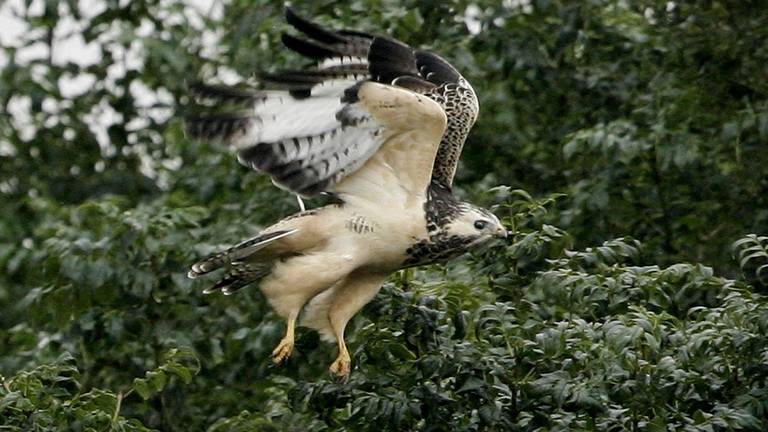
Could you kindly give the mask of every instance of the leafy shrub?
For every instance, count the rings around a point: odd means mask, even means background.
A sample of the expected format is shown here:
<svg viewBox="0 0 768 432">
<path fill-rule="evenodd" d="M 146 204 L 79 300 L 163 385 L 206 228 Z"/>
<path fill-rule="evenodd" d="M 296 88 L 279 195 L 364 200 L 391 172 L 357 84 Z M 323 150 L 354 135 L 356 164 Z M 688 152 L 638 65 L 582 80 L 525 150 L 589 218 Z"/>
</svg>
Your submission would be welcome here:
<svg viewBox="0 0 768 432">
<path fill-rule="evenodd" d="M 483 110 L 462 158 L 457 194 L 494 207 L 512 234 L 509 239 L 450 264 L 397 273 L 351 325 L 348 340 L 355 368 L 348 384 L 334 383 L 326 369 L 336 352 L 309 331 L 299 331 L 296 353 L 284 367 L 274 367 L 268 357 L 283 328 L 255 288 L 231 298 L 200 295 L 204 283 L 186 279 L 186 266 L 195 259 L 251 235 L 267 223 L 297 210 L 294 198 L 273 188 L 268 179 L 252 175 L 221 149 L 184 139 L 179 119 L 188 100 L 183 79 L 247 77 L 258 71 L 303 66 L 279 47 L 283 2 L 230 0 L 203 12 L 187 1 L 143 0 L 84 9 L 78 2 L 34 2 L 0 7 L 0 14 L 12 9 L 27 27 L 22 38 L 0 46 L 0 430 L 165 430 L 169 431 L 336 430 L 676 430 L 768 430 L 768 302 L 764 296 L 768 277 L 768 162 L 764 146 L 768 133 L 768 102 L 764 80 L 768 56 L 762 8 L 717 1 L 464 2 L 320 2 L 301 6 L 324 23 L 393 35 L 444 54 L 472 81 Z M 101 55 L 91 64 L 67 56 L 66 40 L 80 37 Z M 65 84 L 77 78 L 93 83 L 72 95 Z M 78 31 L 62 31 L 74 21 Z"/>
</svg>

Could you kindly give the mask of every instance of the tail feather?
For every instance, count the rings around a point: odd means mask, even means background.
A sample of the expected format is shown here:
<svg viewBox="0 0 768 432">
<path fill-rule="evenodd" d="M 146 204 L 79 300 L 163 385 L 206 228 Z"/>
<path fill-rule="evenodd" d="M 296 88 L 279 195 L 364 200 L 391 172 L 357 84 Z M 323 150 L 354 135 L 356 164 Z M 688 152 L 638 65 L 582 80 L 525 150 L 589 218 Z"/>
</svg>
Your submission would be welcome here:
<svg viewBox="0 0 768 432">
<path fill-rule="evenodd" d="M 257 236 L 253 238 L 240 243 L 233 247 L 231 254 L 233 261 L 243 259 L 248 257 L 272 243 L 278 240 L 291 235 L 299 231 L 298 227 L 293 229 L 277 231 L 262 235 Z"/>
<path fill-rule="evenodd" d="M 251 265 L 242 263 L 238 263 L 232 266 L 231 270 L 213 286 L 208 288 L 203 291 L 204 294 L 211 294 L 220 291 L 225 295 L 230 295 L 244 287 L 259 280 L 268 274 L 270 270 L 270 265 Z"/>
<path fill-rule="evenodd" d="M 292 229 L 272 232 L 258 235 L 223 251 L 217 253 L 203 259 L 192 265 L 187 277 L 194 278 L 210 272 L 227 265 L 235 265 L 234 263 L 250 256 L 274 242 L 289 235 L 296 233 L 299 229 Z"/>
</svg>

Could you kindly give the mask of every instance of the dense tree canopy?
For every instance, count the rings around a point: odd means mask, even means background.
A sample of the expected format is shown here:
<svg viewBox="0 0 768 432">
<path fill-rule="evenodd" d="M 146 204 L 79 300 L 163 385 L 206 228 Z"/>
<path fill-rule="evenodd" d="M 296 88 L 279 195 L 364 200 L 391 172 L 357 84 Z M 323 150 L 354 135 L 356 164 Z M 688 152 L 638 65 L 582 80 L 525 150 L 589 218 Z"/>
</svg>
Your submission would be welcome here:
<svg viewBox="0 0 768 432">
<path fill-rule="evenodd" d="M 493 205 L 512 233 L 508 241 L 451 263 L 396 274 L 351 326 L 349 340 L 355 366 L 349 383 L 336 384 L 326 372 L 335 350 L 308 331 L 300 332 L 296 355 L 283 367 L 273 367 L 268 357 L 283 328 L 255 288 L 232 297 L 202 296 L 203 284 L 186 279 L 186 266 L 198 257 L 250 235 L 268 223 L 296 211 L 295 199 L 241 166 L 223 148 L 184 139 L 180 119 L 188 102 L 184 82 L 200 78 L 227 82 L 303 63 L 280 48 L 283 2 L 243 0 L 212 1 L 150 0 L 39 1 L 0 4 L 0 13 L 26 25 L 16 37 L 0 39 L 0 430 L 209 430 L 766 430 L 768 426 L 768 55 L 768 10 L 762 2 L 585 0 L 576 2 L 537 0 L 473 1 L 359 0 L 295 5 L 300 12 L 329 25 L 387 34 L 443 54 L 473 83 L 481 102 L 481 116 L 464 150 L 457 193 L 479 204 Z"/>
</svg>

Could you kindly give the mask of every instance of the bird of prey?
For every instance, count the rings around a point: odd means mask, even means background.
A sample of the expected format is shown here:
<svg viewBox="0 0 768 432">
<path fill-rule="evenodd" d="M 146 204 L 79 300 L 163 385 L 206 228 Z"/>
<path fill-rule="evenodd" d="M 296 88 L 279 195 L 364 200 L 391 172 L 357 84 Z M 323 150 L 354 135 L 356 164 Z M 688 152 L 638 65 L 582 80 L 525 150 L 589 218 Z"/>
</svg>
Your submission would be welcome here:
<svg viewBox="0 0 768 432">
<path fill-rule="evenodd" d="M 331 31 L 286 9 L 286 20 L 300 35 L 283 34 L 282 42 L 289 49 L 314 61 L 313 68 L 261 75 L 260 82 L 270 90 L 197 84 L 190 86 L 201 109 L 186 120 L 187 134 L 195 139 L 220 142 L 233 147 L 241 164 L 269 175 L 276 186 L 304 197 L 330 193 L 337 203 L 288 216 L 249 239 L 192 265 L 189 276 L 194 278 L 224 267 L 227 274 L 205 293 L 231 293 L 256 282 L 273 309 L 288 321 L 285 336 L 271 354 L 277 364 L 292 355 L 296 324 L 316 329 L 324 339 L 337 342 L 339 353 L 329 370 L 343 379 L 350 373 L 350 356 L 344 340 L 345 327 L 351 318 L 376 295 L 389 275 L 400 269 L 444 261 L 507 233 L 497 217 L 489 211 L 458 199 L 452 194 L 452 184 L 460 152 L 478 113 L 478 101 L 471 85 L 452 65 L 434 53 L 415 49 L 392 38 L 348 30 Z"/>
</svg>

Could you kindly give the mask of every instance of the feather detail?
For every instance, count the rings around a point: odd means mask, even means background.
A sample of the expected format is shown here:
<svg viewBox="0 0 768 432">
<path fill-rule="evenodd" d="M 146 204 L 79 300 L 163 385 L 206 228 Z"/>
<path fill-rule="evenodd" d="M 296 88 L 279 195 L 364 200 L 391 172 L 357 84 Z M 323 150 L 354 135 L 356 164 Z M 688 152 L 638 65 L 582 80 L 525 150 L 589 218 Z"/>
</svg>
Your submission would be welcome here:
<svg viewBox="0 0 768 432">
<path fill-rule="evenodd" d="M 296 88 L 310 88 L 325 81 L 332 80 L 352 80 L 356 81 L 367 76 L 367 65 L 359 63 L 341 65 L 338 67 L 333 67 L 321 70 L 297 71 L 282 71 L 278 73 L 263 73 L 259 75 L 261 81 L 267 84 L 271 84 L 285 88 L 291 89 Z"/>
<path fill-rule="evenodd" d="M 328 44 L 346 44 L 347 40 L 340 34 L 330 31 L 296 14 L 294 10 L 289 7 L 285 7 L 285 16 L 286 22 L 302 33 L 320 42 Z"/>
<path fill-rule="evenodd" d="M 434 161 L 432 180 L 444 187 L 450 189 L 454 177 L 460 154 L 469 132 L 475 121 L 479 109 L 476 94 L 467 81 L 443 58 L 431 52 L 414 50 L 406 44 L 389 38 L 376 37 L 371 44 L 369 56 L 369 68 L 373 80 L 385 84 L 391 84 L 425 95 L 439 104 L 445 112 L 447 119 L 447 126 Z"/>
<path fill-rule="evenodd" d="M 199 82 L 195 82 L 187 85 L 188 92 L 194 96 L 198 103 L 209 104 L 244 104 L 253 102 L 261 97 L 261 93 L 253 89 L 249 88 L 220 85 L 210 85 Z"/>
<path fill-rule="evenodd" d="M 232 263 L 246 258 L 260 250 L 266 247 L 271 243 L 290 235 L 296 233 L 298 229 L 275 231 L 258 235 L 248 240 L 242 242 L 232 247 L 205 258 L 192 265 L 191 269 L 188 273 L 188 278 L 195 278 Z"/>
<path fill-rule="evenodd" d="M 363 85 L 371 81 L 401 88 L 436 101 L 447 118 L 447 128 L 432 166 L 433 180 L 450 188 L 463 144 L 477 114 L 477 99 L 471 87 L 449 63 L 435 54 L 416 50 L 398 40 L 352 31 L 332 31 L 301 17 L 290 9 L 286 9 L 286 20 L 300 35 L 282 35 L 286 47 L 318 62 L 318 68 L 306 71 L 289 71 L 261 75 L 262 81 L 282 90 L 249 90 L 236 87 L 193 85 L 190 90 L 201 100 L 232 104 L 250 104 L 251 110 L 193 115 L 187 119 L 187 132 L 193 137 L 227 143 L 236 150 L 241 163 L 269 174 L 276 185 L 304 196 L 334 191 L 334 185 L 363 165 L 394 133 L 411 133 L 422 125 L 413 119 L 422 109 L 409 103 L 406 109 L 397 104 L 386 108 L 382 101 L 370 100 L 362 105 L 358 93 Z M 386 88 L 373 97 L 388 99 Z M 395 164 L 409 166 L 409 161 Z"/>
<path fill-rule="evenodd" d="M 238 161 L 255 169 L 269 173 L 275 184 L 282 188 L 309 196 L 321 191 L 323 187 L 335 182 L 339 178 L 359 168 L 384 142 L 381 132 L 382 126 L 368 115 L 357 114 L 355 127 L 341 126 L 324 133 L 312 136 L 296 137 L 272 143 L 261 143 L 238 152 Z"/>
<path fill-rule="evenodd" d="M 343 106 L 341 99 L 345 89 L 355 84 L 358 80 L 344 77 L 332 79 L 325 79 L 313 85 L 311 76 L 292 75 L 287 78 L 294 81 L 304 81 L 293 88 L 307 90 L 307 94 L 295 95 L 285 91 L 264 91 L 248 93 L 252 106 L 251 110 L 244 109 L 226 112 L 206 112 L 187 115 L 186 120 L 186 132 L 193 138 L 227 143 L 237 150 L 263 142 L 274 142 L 295 137 L 310 136 L 321 134 L 339 127 L 340 123 L 336 120 L 335 115 Z M 209 86 L 206 95 L 214 94 L 229 99 L 241 94 L 239 89 L 235 90 L 224 86 Z M 241 101 L 248 99 L 244 95 Z"/>
<path fill-rule="evenodd" d="M 433 84 L 430 88 L 449 83 L 459 83 L 461 76 L 450 64 L 441 57 L 431 52 L 414 50 L 409 46 L 399 41 L 384 37 L 376 37 L 371 44 L 368 60 L 370 73 L 375 81 L 386 84 L 394 84 L 398 80 L 407 84 L 416 82 L 414 80 L 427 81 Z"/>
<path fill-rule="evenodd" d="M 231 270 L 221 279 L 214 285 L 204 290 L 202 294 L 211 294 L 220 290 L 225 295 L 230 295 L 248 285 L 259 280 L 268 274 L 272 267 L 268 265 L 254 265 L 238 263 L 232 266 Z"/>
<path fill-rule="evenodd" d="M 392 81 L 392 85 L 408 89 L 414 91 L 418 93 L 426 93 L 435 89 L 437 86 L 433 83 L 418 77 L 408 76 L 400 76 Z"/>
<path fill-rule="evenodd" d="M 318 95 L 306 98 L 298 99 L 284 92 L 278 92 L 254 108 L 253 116 L 257 119 L 242 140 L 233 143 L 236 149 L 241 149 L 254 144 L 265 142 L 275 142 L 289 138 L 321 134 L 336 128 L 339 124 L 334 115 L 342 106 L 338 93 L 344 90 L 331 88 L 330 85 L 317 90 Z"/>
<path fill-rule="evenodd" d="M 304 56 L 320 62 L 320 69 L 341 64 L 360 63 L 366 64 L 369 46 L 375 36 L 363 32 L 346 30 L 340 31 L 331 31 L 298 15 L 291 8 L 286 8 L 285 15 L 287 22 L 307 38 L 302 38 L 287 34 L 282 37 L 283 43 L 290 49 Z"/>
<path fill-rule="evenodd" d="M 415 62 L 420 75 L 429 81 L 435 84 L 455 83 L 459 83 L 461 76 L 457 70 L 445 60 L 436 54 L 424 51 L 417 51 L 415 54 Z"/>
<path fill-rule="evenodd" d="M 247 111 L 235 111 L 237 112 L 215 113 L 206 113 L 194 115 L 188 115 L 185 119 L 185 131 L 188 136 L 197 139 L 218 142 L 225 142 L 236 141 L 248 135 L 249 130 L 251 129 L 255 119 L 252 113 Z"/>
<path fill-rule="evenodd" d="M 337 70 L 360 64 L 367 65 L 367 58 L 363 57 L 353 56 L 339 56 L 335 57 L 327 58 L 321 62 L 318 66 L 319 70 Z"/>
<path fill-rule="evenodd" d="M 304 56 L 312 59 L 319 60 L 344 55 L 336 50 L 331 46 L 320 42 L 301 38 L 288 34 L 283 34 L 281 37 L 282 43 L 288 48 Z"/>
<path fill-rule="evenodd" d="M 413 49 L 409 46 L 399 41 L 393 39 L 382 37 L 376 37 L 371 44 L 370 51 L 368 56 L 369 68 L 370 73 L 374 80 L 381 83 L 389 84 L 393 82 L 396 78 L 409 75 L 418 77 L 419 73 L 416 63 Z"/>
</svg>

